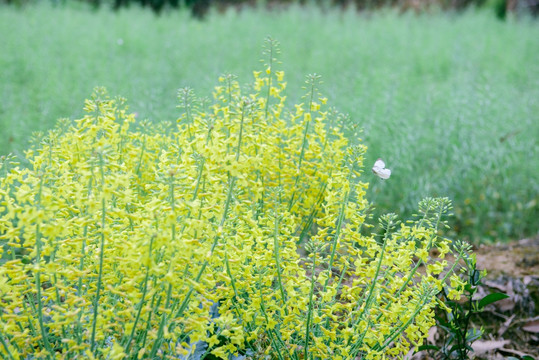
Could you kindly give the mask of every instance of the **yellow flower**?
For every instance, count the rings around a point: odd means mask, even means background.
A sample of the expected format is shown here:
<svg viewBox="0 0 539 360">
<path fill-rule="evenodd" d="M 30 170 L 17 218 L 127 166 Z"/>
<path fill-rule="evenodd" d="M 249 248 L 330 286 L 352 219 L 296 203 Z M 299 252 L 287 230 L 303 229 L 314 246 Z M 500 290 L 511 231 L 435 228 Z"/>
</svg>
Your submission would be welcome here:
<svg viewBox="0 0 539 360">
<path fill-rule="evenodd" d="M 110 359 L 115 360 L 120 360 L 126 357 L 128 355 L 124 352 L 124 348 L 121 345 L 114 341 L 111 352 L 109 354 Z"/>
<path fill-rule="evenodd" d="M 306 112 L 302 103 L 289 108 L 281 91 L 285 88 L 284 72 L 269 68 L 256 72 L 248 94 L 231 75 L 220 76 L 212 104 L 202 104 L 186 96 L 180 107 L 184 112 L 173 126 L 142 121 L 133 129 L 134 115 L 128 113 L 123 99 L 111 99 L 99 88 L 84 105 L 89 113 L 62 132 L 52 130 L 35 149 L 25 152 L 30 168 L 13 168 L 0 179 L 0 241 L 4 250 L 0 272 L 0 292 L 3 302 L 2 331 L 15 358 L 46 356 L 49 350 L 69 347 L 76 357 L 121 359 L 184 354 L 193 342 L 206 341 L 212 354 L 224 360 L 246 346 L 246 340 L 258 344 L 262 352 L 274 353 L 276 343 L 286 359 L 305 349 L 304 334 L 308 328 L 310 358 L 350 359 L 359 356 L 375 359 L 404 357 L 412 344 L 420 344 L 433 320 L 430 294 L 420 287 L 429 280 L 432 288 L 440 289 L 443 284 L 431 276 L 442 272 L 447 262 L 434 262 L 428 255 L 432 245 L 438 247 L 442 256 L 451 251 L 446 241 L 435 240 L 435 223 L 414 221 L 380 238 L 363 234 L 368 231 L 366 191 L 369 185 L 360 181 L 365 146 L 348 147 L 347 139 L 338 127 L 328 128 L 330 112 L 319 110 L 327 101 L 313 85 L 307 98 L 318 98 Z M 458 297 L 464 284 L 455 274 L 449 280 L 449 296 Z M 414 269 L 417 257 L 427 265 L 427 276 Z M 383 342 L 392 334 L 398 334 L 391 347 Z M 403 321 L 410 321 L 409 332 L 402 333 Z M 272 86 L 270 72 L 274 71 L 279 84 Z M 0 347 L 0 357 L 9 357 L 4 346 Z M 44 328 L 49 336 L 46 343 L 42 338 Z"/>
</svg>

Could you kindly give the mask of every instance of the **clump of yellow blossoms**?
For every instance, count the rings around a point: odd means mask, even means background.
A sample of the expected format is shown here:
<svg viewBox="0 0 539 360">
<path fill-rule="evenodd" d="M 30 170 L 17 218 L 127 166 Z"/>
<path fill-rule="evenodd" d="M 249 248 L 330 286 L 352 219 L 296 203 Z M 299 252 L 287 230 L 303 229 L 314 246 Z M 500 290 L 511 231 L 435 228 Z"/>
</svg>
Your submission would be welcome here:
<svg viewBox="0 0 539 360">
<path fill-rule="evenodd" d="M 253 359 L 375 359 L 401 356 L 422 343 L 432 325 L 437 292 L 447 283 L 455 284 L 452 295 L 458 297 L 462 287 L 453 265 L 442 259 L 450 250 L 448 241 L 437 236 L 437 228 L 449 206 L 446 199 L 427 199 L 421 203 L 418 219 L 404 226 L 393 214 L 381 218 L 382 235 L 366 235 L 366 184 L 359 180 L 365 146 L 349 146 L 336 117 L 316 90 L 318 76 L 308 77 L 305 102 L 286 109 L 284 72 L 275 70 L 272 53 L 263 72 L 254 72 L 254 82 L 247 92 L 242 90 L 233 76 L 223 76 L 215 90 L 213 104 L 196 100 L 190 89 L 179 91 L 182 114 L 176 125 L 142 123 L 135 127 L 135 115 L 128 113 L 123 99 L 112 99 L 100 88 L 85 105 L 87 115 L 73 124 L 63 121 L 26 154 L 27 166 L 19 167 L 4 159 L 0 166 L 0 356 L 7 359 L 125 359 L 185 358 L 199 349 L 223 360 L 242 353 Z M 438 258 L 431 258 L 428 251 L 437 247 Z M 457 251 L 457 259 L 466 255 L 464 247 Z"/>
</svg>

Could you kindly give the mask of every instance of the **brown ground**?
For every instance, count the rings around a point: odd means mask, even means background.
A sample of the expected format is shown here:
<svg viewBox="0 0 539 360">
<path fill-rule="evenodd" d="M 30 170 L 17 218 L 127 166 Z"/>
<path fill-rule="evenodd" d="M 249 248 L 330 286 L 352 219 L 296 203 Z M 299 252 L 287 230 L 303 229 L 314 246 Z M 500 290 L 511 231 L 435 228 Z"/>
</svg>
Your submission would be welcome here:
<svg viewBox="0 0 539 360">
<path fill-rule="evenodd" d="M 539 360 L 539 236 L 534 239 L 525 239 L 507 244 L 488 245 L 479 247 L 476 251 L 478 268 L 486 269 L 488 274 L 483 283 L 485 284 L 484 295 L 496 291 L 505 293 L 511 297 L 492 305 L 481 319 L 487 333 L 479 344 L 475 347 L 478 357 L 489 359 L 502 359 L 512 356 L 518 359 L 527 355 Z M 489 343 L 493 349 L 488 351 Z"/>
<path fill-rule="evenodd" d="M 504 292 L 511 297 L 488 306 L 483 313 L 476 315 L 473 319 L 474 326 L 484 328 L 485 333 L 483 337 L 472 345 L 474 352 L 469 358 L 494 360 L 511 358 L 522 359 L 529 355 L 534 360 L 539 360 L 539 237 L 532 239 L 525 239 L 507 244 L 482 245 L 473 250 L 477 256 L 477 268 L 486 269 L 488 273 L 483 281 L 484 285 L 478 291 L 477 298 L 479 299 L 492 292 Z M 433 329 L 432 333 L 429 338 L 432 343 L 436 343 L 438 330 Z M 412 359 L 432 359 L 424 353 L 414 355 Z"/>
<path fill-rule="evenodd" d="M 489 279 L 501 275 L 509 275 L 522 278 L 526 276 L 539 277 L 539 237 L 533 239 L 525 239 L 507 244 L 486 245 L 482 245 L 474 251 L 477 256 L 477 262 L 478 268 L 485 269 L 489 272 Z"/>
</svg>

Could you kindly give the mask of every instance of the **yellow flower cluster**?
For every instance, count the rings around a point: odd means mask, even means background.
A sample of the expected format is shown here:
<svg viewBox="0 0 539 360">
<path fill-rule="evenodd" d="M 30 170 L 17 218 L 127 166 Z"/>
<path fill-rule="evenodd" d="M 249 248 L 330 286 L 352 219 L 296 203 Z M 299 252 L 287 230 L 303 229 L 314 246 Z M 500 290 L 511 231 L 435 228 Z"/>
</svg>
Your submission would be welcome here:
<svg viewBox="0 0 539 360">
<path fill-rule="evenodd" d="M 448 242 L 436 236 L 438 224 L 448 205 L 444 199 L 428 199 L 421 205 L 422 215 L 410 225 L 401 225 L 392 214 L 382 218 L 382 235 L 366 235 L 366 184 L 359 180 L 365 146 L 351 147 L 317 91 L 318 76 L 308 77 L 306 100 L 289 111 L 286 107 L 284 72 L 275 70 L 271 58 L 264 72 L 254 72 L 254 82 L 246 94 L 232 75 L 220 77 L 212 105 L 196 100 L 189 88 L 179 91 L 182 114 L 176 125 L 134 124 L 135 116 L 128 113 L 123 99 L 110 99 L 101 88 L 84 104 L 87 115 L 72 125 L 62 122 L 25 155 L 29 165 L 23 168 L 2 162 L 0 186 L 0 356 L 7 359 L 99 358 L 120 359 L 177 358 L 205 345 L 207 352 L 225 360 L 232 354 L 245 354 L 254 359 L 341 359 L 398 357 L 421 344 L 433 322 L 436 294 L 455 269 L 442 259 L 449 250 Z M 429 249 L 438 248 L 439 259 L 430 258 Z"/>
</svg>

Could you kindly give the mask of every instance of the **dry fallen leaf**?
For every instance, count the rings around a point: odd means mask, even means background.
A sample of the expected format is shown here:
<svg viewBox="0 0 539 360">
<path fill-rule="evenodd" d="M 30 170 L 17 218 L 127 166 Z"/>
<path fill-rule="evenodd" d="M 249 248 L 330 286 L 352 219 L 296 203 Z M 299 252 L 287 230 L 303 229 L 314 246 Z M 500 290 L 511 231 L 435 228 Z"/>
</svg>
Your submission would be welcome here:
<svg viewBox="0 0 539 360">
<path fill-rule="evenodd" d="M 512 315 L 506 319 L 506 321 L 502 324 L 498 330 L 498 336 L 500 336 L 501 337 L 507 330 L 511 325 L 513 321 L 516 316 L 516 314 L 514 314 Z"/>
<path fill-rule="evenodd" d="M 438 330 L 436 326 L 434 326 L 429 329 L 427 339 L 427 343 L 432 344 L 436 344 L 436 339 Z"/>
<path fill-rule="evenodd" d="M 506 285 L 495 281 L 489 280 L 483 280 L 483 284 L 496 289 L 502 292 L 503 292 L 507 293 L 508 289 Z"/>
<path fill-rule="evenodd" d="M 477 340 L 470 346 L 473 348 L 475 355 L 479 355 L 495 350 L 503 348 L 503 346 L 510 343 L 510 341 L 508 340 L 489 340 L 487 341 Z"/>
<path fill-rule="evenodd" d="M 507 354 L 517 355 L 521 357 L 528 356 L 529 356 L 528 354 L 517 350 L 512 349 L 500 348 L 499 351 L 503 353 L 509 353 Z"/>
<path fill-rule="evenodd" d="M 525 323 L 522 327 L 522 330 L 533 333 L 539 333 L 539 321 L 538 319 L 534 319 Z"/>
</svg>

